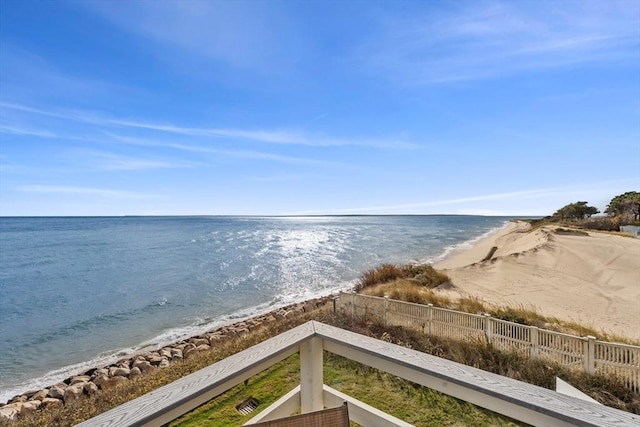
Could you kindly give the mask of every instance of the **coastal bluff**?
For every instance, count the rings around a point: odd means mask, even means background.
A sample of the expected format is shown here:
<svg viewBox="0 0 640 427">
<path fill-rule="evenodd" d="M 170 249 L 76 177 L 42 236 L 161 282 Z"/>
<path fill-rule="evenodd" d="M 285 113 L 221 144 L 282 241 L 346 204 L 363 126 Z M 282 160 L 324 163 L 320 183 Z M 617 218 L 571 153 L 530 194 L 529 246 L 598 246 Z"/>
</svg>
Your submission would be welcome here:
<svg viewBox="0 0 640 427">
<path fill-rule="evenodd" d="M 218 345 L 224 338 L 241 336 L 288 317 L 310 312 L 325 306 L 334 296 L 326 296 L 286 306 L 265 314 L 243 320 L 217 328 L 208 332 L 172 343 L 156 350 L 130 355 L 112 364 L 93 368 L 70 377 L 61 382 L 40 390 L 30 390 L 15 396 L 5 403 L 0 405 L 0 421 L 8 422 L 32 415 L 36 412 L 62 406 L 102 391 L 108 391 L 122 384 L 135 379 L 144 379 L 145 374 L 170 367 L 175 362 L 189 358 L 192 354 L 209 350 Z"/>
</svg>

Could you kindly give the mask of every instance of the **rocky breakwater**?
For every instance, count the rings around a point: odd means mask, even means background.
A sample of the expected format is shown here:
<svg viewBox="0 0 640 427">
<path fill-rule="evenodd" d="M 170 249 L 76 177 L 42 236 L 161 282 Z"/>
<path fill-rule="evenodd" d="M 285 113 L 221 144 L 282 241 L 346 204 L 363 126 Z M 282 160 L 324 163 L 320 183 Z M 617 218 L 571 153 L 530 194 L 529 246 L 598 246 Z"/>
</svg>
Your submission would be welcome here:
<svg viewBox="0 0 640 427">
<path fill-rule="evenodd" d="M 99 392 L 110 390 L 153 371 L 170 367 L 172 363 L 187 358 L 194 353 L 209 350 L 225 337 L 234 337 L 249 333 L 266 325 L 296 314 L 312 311 L 330 301 L 333 297 L 324 297 L 284 307 L 270 313 L 245 320 L 210 331 L 202 335 L 189 338 L 166 346 L 158 350 L 125 358 L 111 365 L 92 369 L 44 389 L 28 391 L 14 397 L 5 404 L 0 406 L 0 420 L 15 420 L 33 415 L 37 411 L 61 407 L 70 402 L 74 402 Z"/>
</svg>

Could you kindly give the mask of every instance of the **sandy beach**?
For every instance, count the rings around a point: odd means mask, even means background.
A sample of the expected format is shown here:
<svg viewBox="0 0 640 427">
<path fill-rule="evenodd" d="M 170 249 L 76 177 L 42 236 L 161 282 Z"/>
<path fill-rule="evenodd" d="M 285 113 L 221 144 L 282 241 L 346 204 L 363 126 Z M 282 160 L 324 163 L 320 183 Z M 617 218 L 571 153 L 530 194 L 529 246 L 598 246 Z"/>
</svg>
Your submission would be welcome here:
<svg viewBox="0 0 640 427">
<path fill-rule="evenodd" d="M 590 231 L 587 235 L 554 233 L 555 226 L 547 226 L 531 232 L 529 224 L 524 222 L 515 222 L 479 241 L 470 249 L 454 253 L 434 266 L 439 269 L 443 269 L 452 279 L 455 288 L 446 292 L 464 296 L 473 296 L 492 304 L 507 305 L 534 309 L 544 315 L 579 323 L 605 332 L 640 340 L 640 239 Z M 491 260 L 483 261 L 493 246 L 498 247 Z"/>
</svg>

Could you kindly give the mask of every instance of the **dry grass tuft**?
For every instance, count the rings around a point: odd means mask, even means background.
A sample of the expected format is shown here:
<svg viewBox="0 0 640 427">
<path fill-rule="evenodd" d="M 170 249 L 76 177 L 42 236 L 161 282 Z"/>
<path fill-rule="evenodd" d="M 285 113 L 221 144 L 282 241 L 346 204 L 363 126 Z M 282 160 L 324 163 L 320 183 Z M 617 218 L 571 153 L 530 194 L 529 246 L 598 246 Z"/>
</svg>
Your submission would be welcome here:
<svg viewBox="0 0 640 427">
<path fill-rule="evenodd" d="M 426 264 L 416 265 L 409 264 L 401 267 L 391 264 L 384 264 L 376 268 L 365 272 L 359 279 L 355 287 L 355 291 L 360 291 L 380 284 L 387 283 L 403 279 L 417 285 L 432 288 L 451 282 L 451 279 L 445 274 L 436 270 L 430 265 Z"/>
<path fill-rule="evenodd" d="M 361 276 L 356 284 L 355 289 L 357 291 L 382 283 L 386 283 L 403 277 L 403 272 L 401 268 L 392 264 L 382 264 L 382 265 L 374 269 L 368 271 L 361 275 Z"/>
<path fill-rule="evenodd" d="M 417 331 L 400 327 L 386 326 L 380 322 L 368 320 L 355 320 L 348 316 L 330 311 L 328 305 L 308 313 L 298 313 L 250 333 L 237 337 L 227 337 L 209 351 L 197 353 L 190 357 L 169 367 L 138 378 L 107 392 L 100 391 L 96 394 L 56 410 L 38 411 L 32 416 L 14 422 L 0 421 L 2 427 L 46 426 L 50 427 L 74 425 L 194 372 L 220 360 L 310 320 L 314 320 L 414 349 L 488 371 L 552 389 L 555 383 L 555 376 L 560 376 L 595 399 L 607 405 L 640 415 L 640 395 L 631 391 L 613 377 L 595 376 L 573 371 L 555 364 L 539 360 L 531 360 L 525 355 L 497 350 L 484 342 L 464 342 L 429 336 Z M 433 303 L 458 309 L 463 305 L 477 310 L 481 303 L 471 298 L 457 302 L 438 296 L 431 290 L 406 282 L 408 286 L 421 289 L 420 298 L 427 294 Z"/>
</svg>

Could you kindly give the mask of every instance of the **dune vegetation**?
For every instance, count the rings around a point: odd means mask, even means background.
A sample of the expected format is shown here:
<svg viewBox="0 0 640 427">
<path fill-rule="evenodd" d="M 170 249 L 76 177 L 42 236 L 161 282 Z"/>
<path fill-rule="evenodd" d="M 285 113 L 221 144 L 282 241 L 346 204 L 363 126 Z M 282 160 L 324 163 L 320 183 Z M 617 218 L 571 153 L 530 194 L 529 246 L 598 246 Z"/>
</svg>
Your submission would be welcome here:
<svg viewBox="0 0 640 427">
<path fill-rule="evenodd" d="M 289 316 L 234 336 L 226 336 L 209 350 L 195 353 L 164 368 L 153 371 L 109 390 L 99 390 L 94 394 L 59 407 L 38 411 L 17 421 L 0 421 L 0 426 L 66 426 L 78 423 L 151 391 L 310 320 L 314 320 L 383 340 L 540 386 L 553 389 L 557 375 L 604 404 L 640 415 L 640 395 L 631 391 L 615 378 L 582 373 L 542 360 L 533 360 L 516 353 L 501 351 L 484 342 L 462 342 L 428 335 L 405 328 L 385 325 L 374 319 L 354 319 L 340 312 L 333 312 L 331 304 L 323 304 L 312 310 L 298 311 Z M 512 421 L 455 399 L 328 354 L 325 358 L 325 374 L 327 383 L 391 414 L 420 426 L 449 424 L 462 425 L 511 425 Z M 592 335 L 605 340 L 615 338 L 579 324 L 542 316 L 533 310 L 516 307 L 502 307 L 490 305 L 476 298 L 450 298 L 436 289 L 449 289 L 450 278 L 430 265 L 414 265 L 398 266 L 386 264 L 362 274 L 356 287 L 361 293 L 475 313 L 487 313 L 496 318 L 578 335 Z M 241 397 L 250 393 L 259 394 L 264 408 L 296 383 L 297 362 L 293 358 L 250 380 L 182 418 L 175 425 L 202 425 L 205 419 L 225 420 L 211 425 L 240 425 L 251 417 L 239 417 L 235 409 Z M 360 374 L 357 381 L 349 376 L 354 371 Z M 399 396 L 403 403 L 391 403 Z M 434 408 L 424 402 L 437 402 Z"/>
<path fill-rule="evenodd" d="M 191 357 L 107 391 L 100 390 L 95 394 L 62 407 L 39 412 L 14 422 L 2 422 L 0 425 L 15 426 L 62 426 L 73 425 L 142 395 L 309 320 L 315 320 L 489 371 L 548 388 L 553 388 L 556 375 L 563 378 L 604 404 L 634 413 L 640 413 L 640 396 L 634 393 L 613 378 L 590 375 L 573 371 L 558 365 L 539 360 L 533 361 L 515 353 L 499 351 L 483 343 L 462 342 L 427 336 L 418 332 L 399 327 L 388 326 L 372 321 L 355 320 L 340 313 L 334 313 L 328 304 L 313 311 L 299 313 L 239 336 L 226 338 L 209 351 L 194 353 Z M 428 426 L 451 422 L 457 425 L 509 425 L 509 420 L 476 408 L 474 417 L 469 418 L 469 406 L 454 399 L 384 374 L 385 382 L 396 384 L 400 391 L 387 387 L 387 383 L 379 389 L 378 397 L 369 404 L 378 405 L 382 401 L 392 402 L 391 396 L 400 393 L 413 399 L 423 418 L 414 420 L 416 425 Z M 331 356 L 326 358 L 327 379 L 337 390 L 351 382 L 338 379 L 347 377 L 347 372 L 354 369 L 373 378 L 381 378 L 383 374 L 366 367 L 353 367 L 348 363 Z M 214 413 L 235 415 L 234 408 L 240 401 L 222 396 L 213 405 Z M 265 373 L 271 375 L 268 387 L 275 390 L 288 389 L 293 379 L 288 375 Z M 456 305 L 457 309 L 478 310 L 478 300 L 457 302 L 432 299 L 431 301 Z M 385 407 L 381 409 L 402 418 L 413 409 L 405 407 L 397 409 Z M 495 310 L 493 314 L 511 318 L 522 314 L 509 309 Z M 424 401 L 437 401 L 440 409 L 425 409 Z M 408 291 L 409 286 L 424 288 L 415 284 L 398 286 L 399 295 Z M 194 413 L 181 421 L 188 425 L 189 417 L 202 417 L 202 411 Z M 280 366 L 274 369 L 292 370 L 290 366 Z M 359 398 L 355 390 L 343 388 Z M 260 381 L 256 376 L 249 384 Z M 527 315 L 527 321 L 532 321 L 532 317 Z"/>
</svg>

